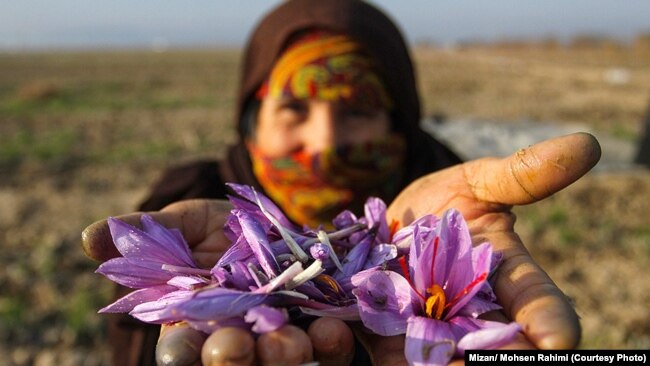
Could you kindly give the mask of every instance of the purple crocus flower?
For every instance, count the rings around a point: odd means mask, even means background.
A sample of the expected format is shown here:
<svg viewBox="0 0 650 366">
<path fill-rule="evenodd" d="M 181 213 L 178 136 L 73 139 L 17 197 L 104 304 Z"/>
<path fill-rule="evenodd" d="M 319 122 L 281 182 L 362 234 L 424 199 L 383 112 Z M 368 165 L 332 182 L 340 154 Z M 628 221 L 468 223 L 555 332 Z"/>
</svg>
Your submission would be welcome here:
<svg viewBox="0 0 650 366">
<path fill-rule="evenodd" d="M 180 290 L 187 292 L 194 288 L 203 286 L 208 283 L 209 271 L 197 268 L 191 256 L 190 249 L 179 231 L 175 229 L 168 229 L 154 221 L 151 216 L 144 214 L 141 218 L 142 230 L 114 218 L 108 218 L 108 225 L 116 247 L 122 256 L 107 261 L 100 265 L 96 272 L 101 274 L 113 281 L 127 287 L 138 289 L 104 308 L 99 312 L 127 312 L 142 304 L 158 300 L 162 297 L 173 292 Z"/>
<path fill-rule="evenodd" d="M 441 219 L 423 218 L 394 235 L 400 244 L 409 243 L 409 254 L 399 258 L 403 273 L 375 268 L 360 272 L 352 277 L 353 293 L 357 298 L 360 315 L 364 325 L 376 333 L 385 336 L 406 334 L 405 354 L 408 362 L 413 365 L 438 365 L 447 364 L 451 357 L 463 355 L 465 350 L 475 348 L 492 349 L 503 345 L 511 340 L 521 328 L 515 323 L 505 324 L 477 319 L 480 314 L 500 308 L 493 302 L 494 296 L 487 280 L 491 269 L 493 254 L 489 242 L 473 247 L 466 223 L 460 213 L 454 210 L 448 210 Z"/>
</svg>

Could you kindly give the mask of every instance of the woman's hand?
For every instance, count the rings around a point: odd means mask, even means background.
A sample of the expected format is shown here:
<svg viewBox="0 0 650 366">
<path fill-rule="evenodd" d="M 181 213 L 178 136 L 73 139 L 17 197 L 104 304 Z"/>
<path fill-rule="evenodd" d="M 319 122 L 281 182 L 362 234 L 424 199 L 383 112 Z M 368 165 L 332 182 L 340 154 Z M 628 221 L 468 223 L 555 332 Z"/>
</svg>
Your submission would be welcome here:
<svg viewBox="0 0 650 366">
<path fill-rule="evenodd" d="M 526 338 L 520 337 L 510 347 L 535 347 L 543 349 L 574 348 L 580 340 L 580 327 L 576 313 L 564 295 L 530 256 L 514 230 L 515 217 L 510 211 L 511 206 L 536 202 L 566 187 L 590 170 L 600 158 L 600 147 L 592 135 L 580 133 L 549 140 L 520 151 L 505 159 L 482 159 L 455 166 L 420 178 L 404 190 L 389 207 L 388 216 L 406 225 L 423 214 L 439 214 L 452 207 L 462 212 L 468 221 L 476 244 L 487 240 L 504 255 L 495 284 L 495 291 L 503 309 L 503 320 L 512 319 L 521 324 Z M 342 322 L 334 319 L 322 318 L 313 323 L 307 333 L 290 325 L 255 341 L 248 333 L 230 329 L 222 330 L 208 338 L 184 325 L 163 328 L 157 351 L 157 358 L 160 364 L 195 364 L 203 356 L 204 364 L 249 364 L 255 360 L 260 364 L 287 363 L 304 363 L 316 358 L 322 365 L 350 363 L 354 348 L 350 329 Z M 229 212 L 228 202 L 208 200 L 191 200 L 173 204 L 151 215 L 165 226 L 180 229 L 191 247 L 198 263 L 205 267 L 212 267 L 229 244 L 223 233 L 223 225 Z M 371 336 L 356 327 L 355 332 L 364 343 L 375 364 L 404 364 L 404 336 L 390 337 Z M 83 247 L 89 257 L 103 261 L 119 255 L 113 245 L 105 220 L 87 227 L 82 236 Z M 138 225 L 140 213 L 118 217 L 133 225 Z"/>
<path fill-rule="evenodd" d="M 263 365 L 284 364 L 295 365 L 317 360 L 322 365 L 343 365 L 351 363 L 354 353 L 354 337 L 349 327 L 341 320 L 329 318 L 320 318 L 313 322 L 306 332 L 292 325 L 288 325 L 276 331 L 265 334 L 255 341 L 250 333 L 236 328 L 223 328 L 206 338 L 204 334 L 182 323 L 162 327 L 156 351 L 157 362 L 161 365 L 195 365 L 202 360 L 204 365 L 250 365 L 255 361 Z M 200 267 L 211 268 L 231 244 L 222 231 L 232 206 L 226 201 L 218 200 L 188 200 L 172 204 L 159 211 L 149 213 L 156 221 L 169 228 L 177 228 L 181 231 L 191 249 L 195 261 Z M 82 246 L 87 256 L 99 261 L 105 261 L 120 255 L 114 246 L 106 220 L 102 220 L 87 227 L 82 234 Z M 139 228 L 141 212 L 116 217 Z"/>
<path fill-rule="evenodd" d="M 580 325 L 577 315 L 567 298 L 530 256 L 519 237 L 514 231 L 515 216 L 510 210 L 512 206 L 528 204 L 542 200 L 569 185 L 589 171 L 600 159 L 600 146 L 593 136 L 582 132 L 545 141 L 522 150 L 504 159 L 479 159 L 428 175 L 414 182 L 395 199 L 388 209 L 389 220 L 396 219 L 404 225 L 425 214 L 441 215 L 447 209 L 454 208 L 460 211 L 468 222 L 474 243 L 491 242 L 495 250 L 503 254 L 503 259 L 498 270 L 494 288 L 498 301 L 503 307 L 503 320 L 512 319 L 521 325 L 526 338 L 520 337 L 509 348 L 569 349 L 577 346 L 580 340 Z M 372 354 L 380 353 L 377 362 L 384 358 L 397 359 L 403 352 L 403 340 L 374 340 L 380 344 Z"/>
</svg>

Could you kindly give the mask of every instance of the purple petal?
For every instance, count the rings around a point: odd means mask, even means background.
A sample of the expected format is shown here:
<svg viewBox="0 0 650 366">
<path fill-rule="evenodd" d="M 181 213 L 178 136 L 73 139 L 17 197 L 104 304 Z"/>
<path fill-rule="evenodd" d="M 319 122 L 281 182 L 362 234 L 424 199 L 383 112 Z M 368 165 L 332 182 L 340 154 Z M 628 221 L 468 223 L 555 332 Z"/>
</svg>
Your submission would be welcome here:
<svg viewBox="0 0 650 366">
<path fill-rule="evenodd" d="M 228 249 L 218 261 L 215 267 L 222 267 L 230 264 L 237 261 L 246 262 L 255 256 L 254 255 L 253 251 L 243 235 L 238 237 L 234 243 Z"/>
<path fill-rule="evenodd" d="M 275 203 L 260 192 L 257 192 L 257 196 L 258 196 L 261 203 L 267 211 L 279 221 L 282 226 L 289 228 L 293 230 L 297 230 L 294 224 L 287 218 L 279 207 Z M 236 193 L 240 196 L 244 198 L 257 206 L 255 194 L 253 188 L 249 186 L 236 184 L 232 183 L 225 184 L 232 189 Z"/>
<path fill-rule="evenodd" d="M 278 274 L 279 267 L 275 260 L 273 253 L 268 242 L 266 233 L 261 225 L 246 212 L 241 210 L 233 210 L 233 214 L 238 217 L 242 229 L 242 233 L 250 246 L 255 256 L 268 277 L 274 277 Z"/>
<path fill-rule="evenodd" d="M 480 329 L 475 331 L 470 332 L 460 339 L 457 345 L 459 355 L 463 355 L 465 350 L 474 349 L 496 349 L 510 343 L 521 329 L 521 328 L 515 321 L 508 324 L 497 322 L 464 318 L 470 321 L 476 322 Z"/>
<path fill-rule="evenodd" d="M 425 215 L 412 223 L 404 227 L 399 230 L 394 234 L 392 239 L 394 244 L 396 244 L 401 251 L 405 250 L 409 250 L 413 240 L 413 233 L 416 227 L 423 227 L 431 229 L 435 228 L 439 220 L 436 216 L 432 215 Z M 418 252 L 415 254 L 419 254 L 420 248 L 417 248 Z"/>
<path fill-rule="evenodd" d="M 156 300 L 140 304 L 134 307 L 130 314 L 139 320 L 150 323 L 160 324 L 172 321 L 182 320 L 182 318 L 168 313 L 169 309 L 176 304 L 181 303 L 187 300 L 193 296 L 194 291 L 180 290 L 168 293 Z"/>
<path fill-rule="evenodd" d="M 141 223 L 145 232 L 153 238 L 162 243 L 167 243 L 177 249 L 174 253 L 176 259 L 182 262 L 183 266 L 196 267 L 190 251 L 189 247 L 179 229 L 168 229 L 155 221 L 150 215 L 144 214 L 141 217 Z M 177 264 L 175 263 L 165 262 L 171 264 Z"/>
<path fill-rule="evenodd" d="M 472 261 L 472 242 L 468 227 L 462 215 L 456 210 L 450 209 L 445 212 L 440 223 L 440 243 L 443 250 L 439 253 L 444 261 L 441 265 L 436 264 L 437 267 L 435 272 L 436 282 L 446 280 L 445 292 L 448 297 L 453 296 L 463 290 L 469 283 L 473 281 L 476 275 L 480 275 L 482 272 L 477 273 L 473 270 Z"/>
<path fill-rule="evenodd" d="M 192 290 L 205 285 L 208 283 L 204 278 L 196 276 L 175 276 L 166 283 L 179 289 Z"/>
<path fill-rule="evenodd" d="M 245 321 L 249 323 L 254 323 L 251 330 L 259 334 L 262 334 L 277 330 L 288 323 L 288 312 L 284 309 L 279 309 L 262 305 L 251 308 L 248 310 L 244 318 Z"/>
<path fill-rule="evenodd" d="M 483 289 L 483 285 L 486 283 L 488 274 L 490 269 L 492 253 L 491 247 L 487 242 L 473 249 L 472 255 L 475 259 L 475 267 L 469 271 L 466 267 L 467 272 L 472 272 L 475 277 L 470 279 L 465 283 L 460 283 L 456 282 L 454 286 L 449 286 L 449 292 L 445 291 L 447 296 L 451 296 L 448 301 L 451 301 L 458 296 L 458 299 L 451 307 L 445 317 L 448 319 L 452 317 Z M 462 276 L 464 281 L 466 276 L 459 273 L 461 269 L 454 267 L 452 271 L 452 278 L 457 278 Z"/>
<path fill-rule="evenodd" d="M 370 269 L 359 273 L 352 277 L 352 284 L 356 287 L 352 292 L 357 298 L 361 318 L 365 326 L 380 335 L 388 336 L 406 333 L 407 318 L 413 315 L 413 299 L 415 295 L 406 279 L 395 272 Z"/>
<path fill-rule="evenodd" d="M 99 310 L 99 313 L 128 313 L 136 306 L 143 303 L 157 300 L 167 294 L 176 290 L 176 287 L 167 285 L 162 285 L 160 286 L 145 288 L 133 291 L 109 305 Z"/>
<path fill-rule="evenodd" d="M 364 206 L 365 217 L 368 221 L 368 227 L 377 227 L 377 239 L 379 243 L 387 243 L 390 239 L 390 231 L 386 219 L 386 204 L 381 199 L 374 197 L 369 197 Z"/>
<path fill-rule="evenodd" d="M 456 312 L 456 315 L 461 316 L 476 318 L 482 314 L 503 308 L 492 300 L 488 300 L 480 297 L 477 295 L 470 299 L 461 309 Z"/>
<path fill-rule="evenodd" d="M 344 210 L 335 217 L 332 221 L 334 227 L 338 230 L 340 230 L 350 226 L 355 225 L 358 221 L 357 217 L 349 210 Z"/>
<path fill-rule="evenodd" d="M 392 244 L 380 244 L 373 247 L 370 252 L 366 262 L 363 269 L 368 269 L 377 266 L 381 265 L 397 257 L 397 247 Z"/>
<path fill-rule="evenodd" d="M 358 272 L 363 268 L 371 248 L 371 246 L 375 238 L 375 233 L 370 230 L 363 239 L 350 250 L 342 262 L 342 270 L 337 270 L 333 276 L 340 284 L 348 283 L 350 277 Z"/>
<path fill-rule="evenodd" d="M 149 234 L 133 226 L 114 218 L 108 218 L 108 224 L 113 240 L 117 249 L 124 257 L 136 259 L 144 259 L 157 262 L 181 266 L 187 266 L 196 267 L 191 258 L 188 264 L 189 247 L 184 241 L 180 242 L 175 234 L 166 233 L 164 227 L 158 227 L 156 230 L 152 229 L 154 225 L 153 221 L 147 223 L 154 235 Z M 147 215 L 143 215 L 144 222 L 147 222 Z"/>
<path fill-rule="evenodd" d="M 406 358 L 410 365 L 447 365 L 449 361 L 454 355 L 456 346 L 456 337 L 451 324 L 441 321 L 429 318 L 413 316 L 408 321 L 408 325 L 406 334 L 405 351 Z"/>
<path fill-rule="evenodd" d="M 265 215 L 257 204 L 238 197 L 228 196 L 229 201 L 233 204 L 234 209 L 246 211 L 263 226 L 266 232 L 270 232 L 273 226 L 273 225 Z M 241 235 L 241 229 L 238 224 L 236 219 L 232 220 L 233 216 L 231 215 L 226 223 L 226 230 L 224 231 L 227 236 L 237 237 L 237 236 Z"/>
<path fill-rule="evenodd" d="M 246 263 L 238 261 L 230 264 L 230 270 L 232 277 L 231 277 L 233 288 L 244 291 L 249 291 L 252 286 L 255 285 L 255 280 L 251 274 Z"/>
<path fill-rule="evenodd" d="M 194 297 L 182 303 L 177 304 L 171 308 L 167 309 L 165 316 L 172 318 L 188 320 L 196 320 L 200 321 L 205 320 L 224 318 L 243 315 L 249 309 L 271 300 L 270 295 L 239 291 L 217 287 L 196 292 Z"/>
<path fill-rule="evenodd" d="M 156 286 L 166 284 L 169 280 L 177 275 L 168 271 L 163 270 L 160 262 L 140 259 L 134 259 L 123 257 L 117 257 L 109 260 L 101 264 L 95 272 L 100 273 L 112 281 L 131 288 L 142 288 Z"/>
<path fill-rule="evenodd" d="M 446 249 L 439 241 L 437 247 L 435 244 L 436 233 L 433 229 L 422 226 L 416 226 L 413 232 L 413 240 L 409 256 L 409 268 L 414 287 L 423 295 L 426 291 L 434 282 L 442 286 L 445 278 L 441 274 L 441 268 L 444 268 L 444 262 L 445 258 L 444 253 Z"/>
<path fill-rule="evenodd" d="M 311 246 L 309 249 L 311 255 L 313 259 L 323 260 L 323 261 L 329 258 L 330 252 L 330 251 L 329 247 L 324 244 L 319 242 Z"/>
</svg>

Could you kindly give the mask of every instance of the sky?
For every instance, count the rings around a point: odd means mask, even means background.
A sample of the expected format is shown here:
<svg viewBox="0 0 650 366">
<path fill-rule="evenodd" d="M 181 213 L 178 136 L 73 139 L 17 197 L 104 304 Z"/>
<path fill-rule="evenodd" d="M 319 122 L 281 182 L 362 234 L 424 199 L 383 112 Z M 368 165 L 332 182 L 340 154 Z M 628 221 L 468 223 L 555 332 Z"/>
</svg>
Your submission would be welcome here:
<svg viewBox="0 0 650 366">
<path fill-rule="evenodd" d="M 22 0 L 4 2 L 0 7 L 0 50 L 110 48 L 223 46 L 228 47 L 242 46 L 251 30 L 262 15 L 278 4 L 279 0 L 84 0 Z M 502 39 L 536 39 L 552 37 L 565 41 L 577 35 L 593 35 L 606 36 L 627 41 L 640 33 L 650 33 L 650 0 L 402 0 L 372 0 L 374 4 L 386 11 L 402 30 L 409 43 L 430 42 L 445 44 L 467 41 L 488 41 Z"/>
</svg>

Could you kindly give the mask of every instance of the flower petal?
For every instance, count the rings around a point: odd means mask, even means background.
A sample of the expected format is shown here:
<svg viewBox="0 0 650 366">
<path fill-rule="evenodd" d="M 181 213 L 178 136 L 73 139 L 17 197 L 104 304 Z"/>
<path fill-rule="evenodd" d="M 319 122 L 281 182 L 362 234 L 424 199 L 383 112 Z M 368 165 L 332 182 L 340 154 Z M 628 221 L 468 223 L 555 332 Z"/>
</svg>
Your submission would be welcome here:
<svg viewBox="0 0 650 366">
<path fill-rule="evenodd" d="M 368 227 L 377 227 L 377 234 L 376 239 L 380 243 L 387 243 L 390 239 L 390 231 L 386 219 L 386 204 L 381 199 L 374 197 L 369 197 L 364 206 L 365 217 L 368 221 Z"/>
<path fill-rule="evenodd" d="M 416 226 L 413 232 L 413 240 L 409 256 L 409 270 L 414 286 L 420 293 L 424 295 L 426 291 L 434 282 L 442 286 L 444 283 L 445 278 L 441 269 L 444 269 L 446 257 L 445 255 L 447 248 L 443 245 L 435 245 L 435 241 L 437 234 L 434 229 L 423 226 Z"/>
<path fill-rule="evenodd" d="M 475 319 L 464 318 L 465 320 L 474 322 L 480 329 L 470 332 L 460 339 L 458 343 L 458 351 L 459 355 L 463 355 L 465 350 L 472 349 L 496 349 L 507 344 L 512 341 L 521 328 L 515 321 L 508 324 L 498 322 Z"/>
<path fill-rule="evenodd" d="M 150 215 L 144 214 L 141 217 L 141 223 L 145 232 L 153 238 L 162 243 L 169 243 L 170 247 L 175 248 L 174 253 L 174 258 L 181 262 L 183 266 L 196 267 L 187 243 L 178 229 L 169 229 L 158 223 Z M 176 263 L 166 262 L 165 263 L 179 265 Z"/>
<path fill-rule="evenodd" d="M 186 264 L 189 248 L 185 241 L 179 242 L 176 234 L 163 233 L 168 229 L 161 227 L 157 230 L 151 229 L 153 220 L 147 224 L 153 232 L 153 235 L 141 230 L 122 221 L 114 218 L 109 218 L 108 223 L 112 238 L 118 251 L 125 257 L 136 259 L 144 259 L 157 262 L 181 266 L 187 266 L 196 267 L 192 260 Z M 143 215 L 143 220 L 148 220 L 147 215 Z"/>
<path fill-rule="evenodd" d="M 286 309 L 280 309 L 262 305 L 251 308 L 247 311 L 244 320 L 249 323 L 253 323 L 252 330 L 253 331 L 259 334 L 267 333 L 278 329 L 288 323 L 288 314 Z"/>
<path fill-rule="evenodd" d="M 176 286 L 164 285 L 146 288 L 133 291 L 122 297 L 113 303 L 99 310 L 98 313 L 126 313 L 131 311 L 136 306 L 143 303 L 157 300 L 166 294 L 177 290 Z"/>
<path fill-rule="evenodd" d="M 487 300 L 481 297 L 477 294 L 466 303 L 464 305 L 460 310 L 455 313 L 455 315 L 476 318 L 482 314 L 492 311 L 501 309 L 502 307 L 496 303 L 491 300 Z"/>
<path fill-rule="evenodd" d="M 343 270 L 337 270 L 332 277 L 339 282 L 343 287 L 344 289 L 349 290 L 350 277 L 358 272 L 363 268 L 371 248 L 371 246 L 375 238 L 375 232 L 371 230 L 367 233 L 365 237 L 349 251 L 342 262 Z"/>
<path fill-rule="evenodd" d="M 222 267 L 232 263 L 236 261 L 248 262 L 252 258 L 254 258 L 254 254 L 244 235 L 239 236 L 218 261 L 215 267 Z"/>
<path fill-rule="evenodd" d="M 142 288 L 156 286 L 166 284 L 169 280 L 178 274 L 163 270 L 160 262 L 141 259 L 135 259 L 123 257 L 118 257 L 109 260 L 101 264 L 95 272 L 103 275 L 112 281 L 131 288 Z"/>
<path fill-rule="evenodd" d="M 205 285 L 209 283 L 203 278 L 198 276 L 176 276 L 171 279 L 166 283 L 180 289 L 191 290 Z"/>
<path fill-rule="evenodd" d="M 169 309 L 176 304 L 181 303 L 192 297 L 195 291 L 181 290 L 168 293 L 156 300 L 140 304 L 134 307 L 130 314 L 139 320 L 150 323 L 160 324 L 172 321 L 182 320 L 182 318 L 169 313 Z"/>
<path fill-rule="evenodd" d="M 445 212 L 440 223 L 440 243 L 443 249 L 440 253 L 441 264 L 436 263 L 436 269 L 435 274 L 437 283 L 445 279 L 444 286 L 447 297 L 451 298 L 461 291 L 474 279 L 475 275 L 472 264 L 472 242 L 468 227 L 461 214 L 456 210 L 450 209 Z"/>
<path fill-rule="evenodd" d="M 282 226 L 291 230 L 296 230 L 296 226 L 287 218 L 279 207 L 270 199 L 259 192 L 257 192 L 257 196 L 264 208 L 268 212 L 279 221 Z M 259 209 L 259 207 L 256 202 L 256 195 L 254 189 L 250 186 L 231 183 L 226 183 L 233 191 L 253 204 Z M 248 208 L 247 211 L 253 211 Z"/>
<path fill-rule="evenodd" d="M 251 308 L 272 300 L 271 295 L 246 292 L 217 287 L 196 292 L 193 297 L 184 302 L 176 304 L 172 307 L 168 309 L 164 315 L 171 319 L 186 320 L 209 320 L 243 315 L 247 311 Z"/>
<path fill-rule="evenodd" d="M 379 266 L 397 257 L 397 247 L 392 244 L 379 244 L 372 247 L 363 269 L 368 269 L 374 267 Z"/>
<path fill-rule="evenodd" d="M 352 284 L 356 287 L 352 292 L 357 298 L 361 318 L 365 326 L 380 335 L 388 336 L 406 333 L 407 318 L 413 315 L 413 299 L 415 295 L 406 279 L 397 273 L 391 271 L 371 270 L 359 272 L 352 277 Z"/>
<path fill-rule="evenodd" d="M 265 273 L 270 278 L 275 277 L 278 273 L 279 267 L 276 261 L 268 241 L 267 236 L 261 224 L 255 220 L 247 212 L 240 210 L 233 210 L 233 214 L 237 217 L 242 228 L 242 233 L 246 241 L 250 247 Z"/>
<path fill-rule="evenodd" d="M 452 317 L 472 299 L 476 296 L 476 294 L 483 290 L 490 270 L 492 251 L 491 245 L 487 242 L 474 248 L 471 254 L 474 259 L 475 264 L 472 270 L 466 270 L 474 274 L 475 278 L 472 278 L 465 284 L 457 282 L 454 286 L 450 285 L 450 292 L 448 292 L 452 300 L 457 297 L 459 298 L 450 308 L 445 317 L 448 318 Z M 455 268 L 452 271 L 452 278 L 457 278 L 462 276 L 465 281 L 464 275 L 458 273 L 459 269 Z M 458 289 L 463 284 L 465 287 Z M 477 305 L 477 302 L 472 305 Z"/>
<path fill-rule="evenodd" d="M 405 356 L 410 365 L 447 365 L 449 361 L 454 355 L 456 346 L 456 337 L 453 329 L 453 325 L 445 322 L 429 318 L 414 316 L 409 319 L 406 335 L 405 350 Z"/>
</svg>

